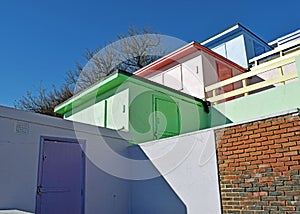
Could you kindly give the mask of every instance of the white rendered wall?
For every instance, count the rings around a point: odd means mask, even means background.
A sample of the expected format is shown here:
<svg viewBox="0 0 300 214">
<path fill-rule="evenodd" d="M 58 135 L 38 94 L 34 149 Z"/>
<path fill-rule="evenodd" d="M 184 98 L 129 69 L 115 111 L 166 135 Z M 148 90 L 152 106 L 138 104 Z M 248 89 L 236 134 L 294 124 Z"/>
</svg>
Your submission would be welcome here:
<svg viewBox="0 0 300 214">
<path fill-rule="evenodd" d="M 203 74 L 202 57 L 199 52 L 197 52 L 181 59 L 175 63 L 171 65 L 165 67 L 154 73 L 149 76 L 145 77 L 150 80 L 164 85 L 191 95 L 200 98 L 204 98 L 204 89 Z"/>
<path fill-rule="evenodd" d="M 4 107 L 0 107 L 0 191 L 0 209 L 17 209 L 25 211 L 34 212 L 35 208 L 39 150 L 41 136 L 47 136 L 63 138 L 78 138 L 86 140 L 86 152 L 88 155 L 86 162 L 85 211 L 88 214 L 98 214 L 100 209 L 102 213 L 130 213 L 130 193 L 128 181 L 110 175 L 96 166 L 103 166 L 102 169 L 105 168 L 105 163 L 109 163 L 110 169 L 129 171 L 126 164 L 113 158 L 113 153 L 123 153 L 127 145 L 127 141 L 123 139 L 114 131 L 78 123 L 74 123 L 61 119 L 17 110 Z"/>
<path fill-rule="evenodd" d="M 202 213 L 217 214 L 221 213 L 220 196 L 218 181 L 218 176 L 216 154 L 216 147 L 213 129 L 206 131 L 200 131 L 147 143 L 140 144 L 140 146 L 145 153 L 180 198 L 186 205 L 188 214 L 197 214 Z"/>
<path fill-rule="evenodd" d="M 128 131 L 129 125 L 129 89 L 126 89 L 113 95 L 108 98 L 97 103 L 92 104 L 92 105 L 77 112 L 72 113 L 72 115 L 64 118 L 67 120 L 74 121 L 93 125 L 103 127 L 105 127 L 105 118 L 106 120 L 106 128 L 114 129 L 117 130 Z"/>
</svg>

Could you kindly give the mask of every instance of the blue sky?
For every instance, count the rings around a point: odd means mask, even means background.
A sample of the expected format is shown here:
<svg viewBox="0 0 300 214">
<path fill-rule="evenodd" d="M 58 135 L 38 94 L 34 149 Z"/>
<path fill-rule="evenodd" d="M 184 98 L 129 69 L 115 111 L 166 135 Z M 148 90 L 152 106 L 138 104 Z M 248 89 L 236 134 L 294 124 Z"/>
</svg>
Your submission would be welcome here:
<svg viewBox="0 0 300 214">
<path fill-rule="evenodd" d="M 74 68 L 76 62 L 84 63 L 83 55 L 86 49 L 93 49 L 102 46 L 115 39 L 117 34 L 125 33 L 130 25 L 142 28 L 150 26 L 161 33 L 181 39 L 187 42 L 195 40 L 200 42 L 209 37 L 239 22 L 266 41 L 270 41 L 283 35 L 299 29 L 300 12 L 299 14 L 300 1 L 292 0 L 281 1 L 271 0 L 256 0 L 248 1 L 244 0 L 184 1 L 164 1 L 153 0 L 149 1 L 139 0 L 132 1 L 68 0 L 35 1 L 31 0 L 1 0 L 0 5 L 0 70 L 1 74 L 0 85 L 0 105 L 13 106 L 14 100 L 20 99 L 22 95 L 25 95 L 27 90 L 34 91 L 41 84 L 47 88 L 53 84 L 58 86 L 62 83 L 67 71 Z"/>
</svg>

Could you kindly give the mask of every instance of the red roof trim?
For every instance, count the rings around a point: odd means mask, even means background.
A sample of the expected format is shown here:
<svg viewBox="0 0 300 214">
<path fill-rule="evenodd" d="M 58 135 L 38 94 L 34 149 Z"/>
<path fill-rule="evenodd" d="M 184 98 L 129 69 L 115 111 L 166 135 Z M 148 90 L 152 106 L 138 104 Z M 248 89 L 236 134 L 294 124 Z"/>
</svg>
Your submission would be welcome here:
<svg viewBox="0 0 300 214">
<path fill-rule="evenodd" d="M 167 55 L 148 65 L 142 68 L 134 73 L 136 75 L 145 77 L 154 72 L 159 70 L 159 69 L 176 61 L 186 56 L 199 50 L 204 52 L 230 66 L 244 73 L 246 69 L 231 61 L 224 57 L 205 47 L 196 42 L 193 42 Z"/>
</svg>

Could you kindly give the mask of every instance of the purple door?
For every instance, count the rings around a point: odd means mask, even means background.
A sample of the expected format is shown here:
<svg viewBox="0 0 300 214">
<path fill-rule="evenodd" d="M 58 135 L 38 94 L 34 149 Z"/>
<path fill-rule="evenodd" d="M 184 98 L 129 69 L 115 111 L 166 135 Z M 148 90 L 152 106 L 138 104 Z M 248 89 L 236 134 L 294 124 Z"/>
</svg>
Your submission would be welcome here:
<svg viewBox="0 0 300 214">
<path fill-rule="evenodd" d="M 37 192 L 37 202 L 36 213 L 47 214 L 65 214 L 69 213 L 75 214 L 79 214 L 83 213 L 83 205 L 84 191 L 83 187 L 84 181 L 84 154 L 79 143 L 75 141 L 53 140 L 49 140 L 43 139 L 41 148 L 39 174 Z"/>
</svg>

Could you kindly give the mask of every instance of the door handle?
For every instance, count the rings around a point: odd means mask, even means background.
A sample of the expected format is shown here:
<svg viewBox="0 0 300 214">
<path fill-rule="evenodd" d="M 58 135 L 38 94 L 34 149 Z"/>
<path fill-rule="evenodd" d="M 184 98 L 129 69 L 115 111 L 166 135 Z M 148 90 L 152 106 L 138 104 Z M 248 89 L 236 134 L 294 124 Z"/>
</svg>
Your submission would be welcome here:
<svg viewBox="0 0 300 214">
<path fill-rule="evenodd" d="M 37 186 L 37 193 L 40 197 L 42 195 L 41 186 Z"/>
</svg>

